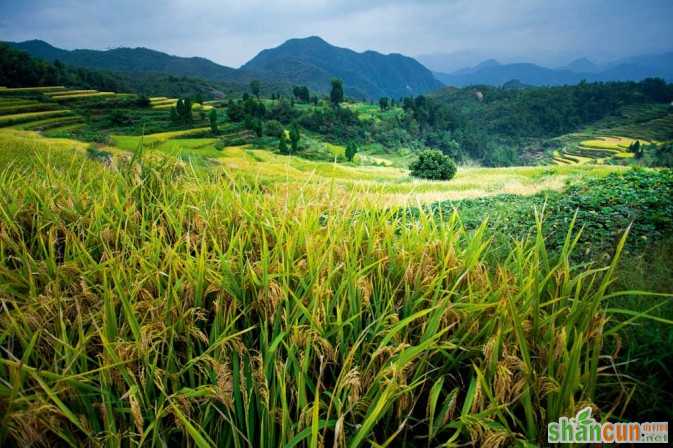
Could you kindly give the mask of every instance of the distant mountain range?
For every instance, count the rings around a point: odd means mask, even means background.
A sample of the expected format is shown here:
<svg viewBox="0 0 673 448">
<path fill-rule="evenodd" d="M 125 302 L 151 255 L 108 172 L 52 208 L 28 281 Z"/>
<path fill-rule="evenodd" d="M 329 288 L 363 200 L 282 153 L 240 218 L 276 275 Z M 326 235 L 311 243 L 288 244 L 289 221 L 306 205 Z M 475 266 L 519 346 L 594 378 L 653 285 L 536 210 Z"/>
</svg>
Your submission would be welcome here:
<svg viewBox="0 0 673 448">
<path fill-rule="evenodd" d="M 373 51 L 360 53 L 331 45 L 319 37 L 309 37 L 301 39 L 292 39 L 275 48 L 264 50 L 239 69 L 224 66 L 204 58 L 194 57 L 188 58 L 175 56 L 145 48 L 121 48 L 102 51 L 96 50 L 65 50 L 57 48 L 43 41 L 35 40 L 18 43 L 7 42 L 12 46 L 25 51 L 36 57 L 50 61 L 59 60 L 67 65 L 126 73 L 160 73 L 198 78 L 218 82 L 231 82 L 246 83 L 254 79 L 270 82 L 277 82 L 307 86 L 314 91 L 325 94 L 329 91 L 331 78 L 343 79 L 346 94 L 353 97 L 375 99 L 383 96 L 394 97 L 417 95 L 441 88 L 442 84 L 433 76 L 432 72 L 413 59 L 399 54 L 384 55 Z"/>
<path fill-rule="evenodd" d="M 585 58 L 577 59 L 562 67 L 550 68 L 531 63 L 514 63 L 502 64 L 493 59 L 488 59 L 473 67 L 464 68 L 447 73 L 433 72 L 414 59 L 400 54 L 383 54 L 373 51 L 358 52 L 334 46 L 316 36 L 298 39 L 291 39 L 277 47 L 264 50 L 238 69 L 221 65 L 202 57 L 180 57 L 145 48 L 122 48 L 107 50 L 64 50 L 39 40 L 8 44 L 29 53 L 35 57 L 51 61 L 58 60 L 68 65 L 129 74 L 167 74 L 241 86 L 256 78 L 269 86 L 287 91 L 291 85 L 305 85 L 315 92 L 325 94 L 329 92 L 331 79 L 343 79 L 346 96 L 365 99 L 376 99 L 383 96 L 396 98 L 427 93 L 441 88 L 443 84 L 459 87 L 480 84 L 502 86 L 513 80 L 518 82 L 507 86 L 519 88 L 530 86 L 575 84 L 580 82 L 640 80 L 649 77 L 660 77 L 673 83 L 673 52 L 627 58 L 600 66 Z M 427 55 L 422 58 L 434 67 L 456 67 L 456 61 L 449 60 L 452 55 Z"/>
<path fill-rule="evenodd" d="M 517 80 L 526 85 L 541 86 L 576 84 L 583 80 L 588 82 L 607 81 L 637 81 L 650 77 L 659 77 L 673 83 L 673 51 L 664 54 L 649 55 L 627 58 L 603 65 L 598 65 L 585 58 L 576 59 L 566 66 L 557 68 L 549 68 L 531 63 L 518 63 L 502 64 L 492 59 L 487 60 L 473 67 L 461 69 L 450 73 L 435 72 L 435 77 L 447 85 L 459 87 L 481 84 L 500 86 L 512 80 Z"/>
</svg>

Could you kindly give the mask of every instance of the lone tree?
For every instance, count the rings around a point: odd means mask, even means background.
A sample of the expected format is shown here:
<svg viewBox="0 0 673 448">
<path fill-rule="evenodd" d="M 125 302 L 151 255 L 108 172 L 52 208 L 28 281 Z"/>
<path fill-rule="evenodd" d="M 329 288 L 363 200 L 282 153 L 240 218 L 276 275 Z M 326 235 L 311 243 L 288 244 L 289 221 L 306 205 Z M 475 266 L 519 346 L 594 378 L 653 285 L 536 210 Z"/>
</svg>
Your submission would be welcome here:
<svg viewBox="0 0 673 448">
<path fill-rule="evenodd" d="M 209 113 L 209 117 L 210 127 L 213 134 L 219 134 L 219 131 L 217 121 L 217 112 L 215 108 L 212 108 Z"/>
<path fill-rule="evenodd" d="M 252 80 L 250 83 L 250 89 L 252 94 L 259 99 L 261 89 L 261 85 L 259 80 Z"/>
<path fill-rule="evenodd" d="M 381 97 L 379 100 L 380 111 L 385 111 L 389 109 L 390 105 L 389 103 L 389 99 L 386 97 Z"/>
<path fill-rule="evenodd" d="M 410 164 L 411 176 L 433 180 L 450 180 L 455 176 L 457 169 L 456 165 L 450 157 L 445 155 L 439 150 L 424 150 L 420 152 L 418 159 Z"/>
<path fill-rule="evenodd" d="M 331 103 L 337 108 L 342 101 L 343 103 L 344 95 L 343 88 L 343 84 L 342 80 L 338 79 L 333 79 L 331 82 L 331 86 L 330 99 Z"/>
<path fill-rule="evenodd" d="M 289 134 L 290 142 L 291 142 L 292 152 L 297 152 L 298 150 L 299 142 L 301 138 L 300 132 L 298 127 L 295 122 L 291 127 Z"/>
<path fill-rule="evenodd" d="M 345 152 L 345 156 L 347 160 L 347 161 L 352 162 L 354 158 L 355 155 L 357 154 L 358 150 L 356 146 L 353 142 L 350 142 L 347 146 Z"/>
</svg>

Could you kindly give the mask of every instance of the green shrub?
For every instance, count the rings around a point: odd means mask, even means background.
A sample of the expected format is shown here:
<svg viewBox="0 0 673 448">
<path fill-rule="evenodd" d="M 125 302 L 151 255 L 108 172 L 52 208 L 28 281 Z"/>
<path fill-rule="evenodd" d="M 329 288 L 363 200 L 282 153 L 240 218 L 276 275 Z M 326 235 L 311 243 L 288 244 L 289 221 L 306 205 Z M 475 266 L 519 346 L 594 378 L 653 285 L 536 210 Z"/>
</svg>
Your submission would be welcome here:
<svg viewBox="0 0 673 448">
<path fill-rule="evenodd" d="M 434 180 L 449 180 L 453 178 L 457 170 L 456 165 L 450 157 L 437 150 L 424 150 L 419 155 L 418 159 L 410 165 L 411 175 L 415 177 Z"/>
<path fill-rule="evenodd" d="M 279 138 L 284 129 L 281 123 L 277 120 L 270 120 L 265 123 L 264 129 L 264 133 L 269 136 Z"/>
</svg>

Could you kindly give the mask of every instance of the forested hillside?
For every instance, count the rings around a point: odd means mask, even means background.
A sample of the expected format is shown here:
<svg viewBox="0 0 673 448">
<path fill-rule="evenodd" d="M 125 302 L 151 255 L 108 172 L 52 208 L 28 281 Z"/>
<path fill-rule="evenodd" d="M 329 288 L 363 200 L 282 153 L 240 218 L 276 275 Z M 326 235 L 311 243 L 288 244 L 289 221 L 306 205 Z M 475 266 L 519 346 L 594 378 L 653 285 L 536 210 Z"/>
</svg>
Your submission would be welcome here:
<svg viewBox="0 0 673 448">
<path fill-rule="evenodd" d="M 51 62 L 31 57 L 28 53 L 13 48 L 0 42 L 0 86 L 13 87 L 61 85 L 81 88 L 120 92 L 131 92 L 145 95 L 222 97 L 228 94 L 239 94 L 246 90 L 248 86 L 238 83 L 216 83 L 199 79 L 159 73 L 128 73 L 89 69 L 67 65 L 58 60 Z"/>
</svg>

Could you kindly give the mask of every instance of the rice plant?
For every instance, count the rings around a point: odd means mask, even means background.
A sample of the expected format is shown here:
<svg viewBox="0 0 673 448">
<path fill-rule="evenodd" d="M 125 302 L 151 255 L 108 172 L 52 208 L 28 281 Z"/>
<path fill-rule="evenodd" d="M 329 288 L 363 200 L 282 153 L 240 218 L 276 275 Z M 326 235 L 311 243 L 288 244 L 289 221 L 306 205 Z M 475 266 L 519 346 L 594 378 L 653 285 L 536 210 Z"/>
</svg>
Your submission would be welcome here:
<svg viewBox="0 0 673 448">
<path fill-rule="evenodd" d="M 0 172 L 0 444 L 12 446 L 309 446 L 497 446 L 543 442 L 546 423 L 590 405 L 605 418 L 621 403 L 600 403 L 598 392 L 618 374 L 603 347 L 609 314 L 604 301 L 620 294 L 611 289 L 624 238 L 607 266 L 577 265 L 570 260 L 580 230 L 571 227 L 560 252 L 547 251 L 540 219 L 528 238 L 513 240 L 506 256 L 494 246 L 486 224 L 471 232 L 462 227 L 456 214 L 437 217 L 420 212 L 418 216 L 359 206 L 357 196 L 344 195 L 329 182 L 307 189 L 260 182 L 229 170 L 199 171 L 174 159 L 144 158 L 141 150 L 106 167 L 67 148 L 48 148 L 2 145 L 8 161 Z"/>
</svg>

